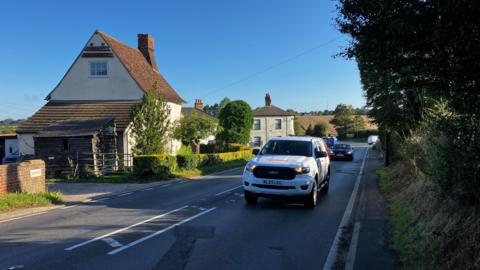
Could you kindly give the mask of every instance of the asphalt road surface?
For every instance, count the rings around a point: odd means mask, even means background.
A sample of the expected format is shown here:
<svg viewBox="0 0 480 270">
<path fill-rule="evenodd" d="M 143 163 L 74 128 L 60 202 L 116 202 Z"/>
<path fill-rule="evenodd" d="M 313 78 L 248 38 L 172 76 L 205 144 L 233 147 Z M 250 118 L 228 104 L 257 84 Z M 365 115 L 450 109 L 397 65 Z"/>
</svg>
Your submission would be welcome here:
<svg viewBox="0 0 480 270">
<path fill-rule="evenodd" d="M 0 223 L 0 269 L 322 269 L 353 189 L 367 145 L 357 144 L 354 162 L 336 161 L 331 164 L 331 180 L 329 193 L 319 197 L 319 205 L 313 209 L 305 209 L 301 205 L 286 201 L 260 199 L 257 205 L 248 205 L 244 203 L 240 169 L 201 180 L 189 181 L 180 181 L 130 193 L 121 194 L 101 200 L 55 210 L 36 216 Z"/>
</svg>

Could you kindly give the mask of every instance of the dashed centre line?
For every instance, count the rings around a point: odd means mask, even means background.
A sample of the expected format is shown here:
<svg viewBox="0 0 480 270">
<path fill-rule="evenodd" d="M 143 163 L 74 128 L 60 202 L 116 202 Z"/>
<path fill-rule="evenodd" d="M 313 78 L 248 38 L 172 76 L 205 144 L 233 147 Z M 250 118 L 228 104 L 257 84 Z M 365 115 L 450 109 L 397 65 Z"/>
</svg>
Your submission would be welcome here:
<svg viewBox="0 0 480 270">
<path fill-rule="evenodd" d="M 215 195 L 215 196 L 219 196 L 221 195 L 229 192 L 239 188 L 244 186 L 242 185 L 239 186 L 223 191 L 216 194 Z"/>
</svg>

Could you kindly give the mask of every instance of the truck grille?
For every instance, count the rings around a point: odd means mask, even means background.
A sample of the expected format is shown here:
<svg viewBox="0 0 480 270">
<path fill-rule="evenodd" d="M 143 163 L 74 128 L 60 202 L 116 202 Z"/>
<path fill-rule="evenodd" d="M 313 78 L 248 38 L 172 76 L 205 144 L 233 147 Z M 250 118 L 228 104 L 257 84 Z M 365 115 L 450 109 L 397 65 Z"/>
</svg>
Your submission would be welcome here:
<svg viewBox="0 0 480 270">
<path fill-rule="evenodd" d="M 273 189 L 284 190 L 295 189 L 295 187 L 293 186 L 287 186 L 271 185 L 255 184 L 253 184 L 253 186 L 266 189 Z"/>
<path fill-rule="evenodd" d="M 254 169 L 253 173 L 255 177 L 260 178 L 274 179 L 289 180 L 294 179 L 296 175 L 296 173 L 293 168 L 276 167 L 258 166 Z"/>
</svg>

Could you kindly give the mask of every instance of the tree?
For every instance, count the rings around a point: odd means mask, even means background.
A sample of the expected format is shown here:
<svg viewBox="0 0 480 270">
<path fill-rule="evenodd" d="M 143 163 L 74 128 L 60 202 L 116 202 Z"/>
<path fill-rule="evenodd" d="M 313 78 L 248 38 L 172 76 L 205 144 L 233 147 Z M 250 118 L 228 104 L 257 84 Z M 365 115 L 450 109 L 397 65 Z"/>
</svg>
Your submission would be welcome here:
<svg viewBox="0 0 480 270">
<path fill-rule="evenodd" d="M 345 137 L 355 122 L 354 120 L 354 116 L 355 116 L 353 107 L 350 105 L 342 104 L 338 104 L 334 111 L 334 116 L 330 122 L 332 124 L 336 126 L 339 137 Z"/>
<path fill-rule="evenodd" d="M 171 127 L 171 122 L 169 118 L 168 108 L 166 103 L 157 89 L 157 83 L 154 82 L 151 89 L 145 93 L 140 104 L 134 107 L 132 114 L 133 123 L 132 128 L 132 134 L 135 140 L 135 145 L 133 149 L 134 153 L 138 155 L 145 154 L 156 154 L 166 152 L 166 141 L 170 135 Z"/>
<path fill-rule="evenodd" d="M 315 124 L 313 129 L 312 136 L 319 137 L 325 137 L 327 134 L 327 125 L 324 123 L 318 123 L 316 124 Z"/>
<path fill-rule="evenodd" d="M 297 118 L 296 116 L 294 119 L 294 131 L 295 135 L 299 135 L 301 132 L 301 127 L 300 123 Z"/>
<path fill-rule="evenodd" d="M 223 129 L 218 135 L 219 140 L 225 143 L 234 143 L 247 144 L 250 139 L 250 132 L 252 128 L 253 124 L 253 115 L 252 111 L 250 107 L 246 102 L 241 100 L 237 100 L 229 103 L 223 108 L 221 110 L 218 116 L 220 125 Z"/>
<path fill-rule="evenodd" d="M 208 105 L 204 106 L 204 111 L 214 117 L 218 117 L 218 115 L 221 109 L 225 107 L 227 104 L 231 102 L 232 101 L 228 98 L 226 97 L 219 102 L 221 103 L 216 103 L 212 105 Z"/>
<path fill-rule="evenodd" d="M 175 138 L 181 140 L 184 145 L 190 145 L 193 152 L 199 154 L 200 152 L 200 148 L 199 141 L 208 137 L 208 136 L 216 134 L 218 128 L 218 124 L 215 120 L 205 117 L 200 116 L 194 112 L 191 117 L 181 119 L 179 125 L 175 129 L 174 134 Z"/>
<path fill-rule="evenodd" d="M 305 135 L 310 136 L 314 135 L 313 134 L 313 129 L 312 124 L 309 124 L 309 125 L 306 130 L 305 133 Z"/>
</svg>

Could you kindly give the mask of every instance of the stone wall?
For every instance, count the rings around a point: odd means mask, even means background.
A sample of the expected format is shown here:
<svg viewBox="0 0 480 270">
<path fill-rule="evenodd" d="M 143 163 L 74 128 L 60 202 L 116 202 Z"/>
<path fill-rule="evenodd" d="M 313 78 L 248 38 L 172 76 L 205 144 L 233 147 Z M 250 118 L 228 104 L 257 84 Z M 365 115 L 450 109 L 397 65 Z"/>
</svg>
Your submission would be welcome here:
<svg viewBox="0 0 480 270">
<path fill-rule="evenodd" d="M 44 161 L 40 160 L 31 160 L 18 163 L 14 163 L 10 164 L 0 165 L 0 194 L 11 192 L 16 192 L 37 193 L 45 191 L 45 165 Z"/>
</svg>

